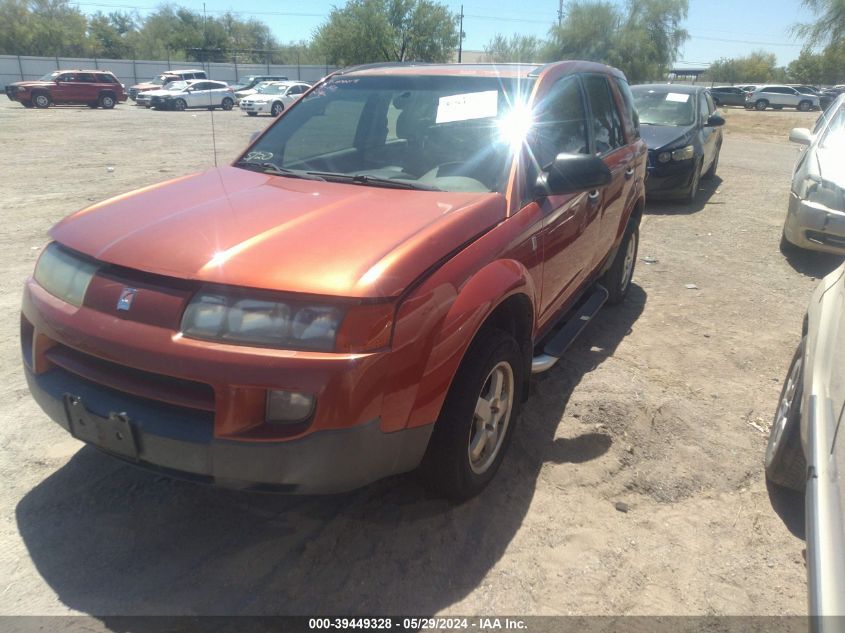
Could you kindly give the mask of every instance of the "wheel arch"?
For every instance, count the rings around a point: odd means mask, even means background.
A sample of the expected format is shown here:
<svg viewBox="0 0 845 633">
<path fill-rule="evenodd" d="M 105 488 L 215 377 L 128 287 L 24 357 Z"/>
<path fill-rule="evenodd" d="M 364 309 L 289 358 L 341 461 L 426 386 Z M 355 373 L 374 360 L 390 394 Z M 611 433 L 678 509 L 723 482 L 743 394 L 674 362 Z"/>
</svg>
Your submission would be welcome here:
<svg viewBox="0 0 845 633">
<path fill-rule="evenodd" d="M 438 418 L 447 394 L 472 342 L 485 327 L 496 327 L 513 335 L 524 352 L 526 382 L 529 376 L 533 348 L 532 343 L 536 327 L 536 310 L 537 292 L 529 272 L 521 263 L 514 260 L 495 260 L 478 271 L 458 289 L 441 313 L 429 322 L 434 334 L 418 352 L 426 356 L 424 367 L 419 372 L 414 398 L 405 398 L 405 412 L 400 417 L 407 428 L 431 423 Z"/>
</svg>

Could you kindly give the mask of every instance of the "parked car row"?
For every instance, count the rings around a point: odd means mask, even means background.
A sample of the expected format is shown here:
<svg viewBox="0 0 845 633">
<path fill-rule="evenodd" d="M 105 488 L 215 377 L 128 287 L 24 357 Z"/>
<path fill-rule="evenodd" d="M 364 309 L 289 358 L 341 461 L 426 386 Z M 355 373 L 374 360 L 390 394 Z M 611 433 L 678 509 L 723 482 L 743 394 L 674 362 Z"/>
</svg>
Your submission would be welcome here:
<svg viewBox="0 0 845 633">
<path fill-rule="evenodd" d="M 739 86 L 717 86 L 709 88 L 717 105 L 728 105 L 739 106 L 758 110 L 792 108 L 803 111 L 815 109 L 826 110 L 843 90 L 840 86 L 823 90 L 807 85 L 761 85 L 752 84 Z"/>
<path fill-rule="evenodd" d="M 27 107 L 47 108 L 51 105 L 72 105 L 86 104 L 93 108 L 100 107 L 109 109 L 128 98 L 142 106 L 164 109 L 182 110 L 193 107 L 232 109 L 241 97 L 259 94 L 259 88 L 286 81 L 288 77 L 280 75 L 250 75 L 243 83 L 230 86 L 224 82 L 207 79 L 206 71 L 199 69 L 165 71 L 149 81 L 133 85 L 127 90 L 110 71 L 91 70 L 54 71 L 35 81 L 14 82 L 5 86 L 5 91 L 9 99 L 16 101 Z M 306 82 L 291 82 L 287 89 L 269 102 L 267 113 L 274 112 L 276 116 L 299 95 L 305 92 L 311 85 Z M 245 110 L 249 115 L 265 111 L 264 106 L 258 105 L 252 109 Z"/>
</svg>

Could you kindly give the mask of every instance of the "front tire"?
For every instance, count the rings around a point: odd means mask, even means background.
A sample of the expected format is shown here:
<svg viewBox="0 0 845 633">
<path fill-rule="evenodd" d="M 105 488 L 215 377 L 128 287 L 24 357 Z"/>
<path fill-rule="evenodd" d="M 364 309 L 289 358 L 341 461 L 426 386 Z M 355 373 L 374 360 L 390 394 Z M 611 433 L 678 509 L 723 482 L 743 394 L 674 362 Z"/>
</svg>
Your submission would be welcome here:
<svg viewBox="0 0 845 633">
<path fill-rule="evenodd" d="M 524 356 L 516 340 L 502 330 L 490 328 L 481 330 L 471 344 L 456 374 L 437 421 L 420 470 L 427 485 L 436 492 L 455 501 L 464 501 L 480 493 L 494 477 L 502 461 L 514 429 L 522 397 L 525 367 Z"/>
<path fill-rule="evenodd" d="M 227 97 L 223 99 L 221 106 L 224 111 L 228 111 L 232 110 L 234 105 L 234 101 L 230 98 Z"/>
<path fill-rule="evenodd" d="M 800 434 L 801 404 L 803 392 L 803 368 L 804 352 L 806 341 L 806 336 L 798 346 L 794 354 L 782 388 L 769 437 L 765 457 L 765 470 L 768 480 L 777 485 L 799 491 L 804 490 L 806 482 L 806 460 L 801 443 Z"/>
<path fill-rule="evenodd" d="M 273 102 L 271 109 L 271 116 L 277 117 L 281 114 L 284 109 L 283 103 L 279 102 Z"/>
<path fill-rule="evenodd" d="M 768 101 L 764 100 L 765 99 L 761 99 L 757 101 L 756 102 L 754 106 L 757 111 L 763 111 L 769 106 Z"/>
<path fill-rule="evenodd" d="M 697 162 L 694 166 L 693 171 L 692 181 L 688 190 L 684 197 L 684 202 L 689 205 L 694 203 L 700 187 L 701 171 L 702 166 L 701 162 Z"/>
<path fill-rule="evenodd" d="M 173 103 L 173 109 L 179 111 L 183 111 L 187 108 L 187 104 L 185 100 L 180 98 L 176 99 Z"/>
<path fill-rule="evenodd" d="M 37 108 L 42 109 L 48 108 L 50 104 L 50 100 L 49 96 L 44 93 L 38 93 L 33 96 L 32 101 L 33 105 Z"/>
<path fill-rule="evenodd" d="M 720 144 L 716 149 L 716 153 L 714 157 L 713 161 L 707 171 L 703 176 L 704 179 L 711 179 L 715 177 L 718 166 L 719 159 L 721 147 Z"/>
</svg>

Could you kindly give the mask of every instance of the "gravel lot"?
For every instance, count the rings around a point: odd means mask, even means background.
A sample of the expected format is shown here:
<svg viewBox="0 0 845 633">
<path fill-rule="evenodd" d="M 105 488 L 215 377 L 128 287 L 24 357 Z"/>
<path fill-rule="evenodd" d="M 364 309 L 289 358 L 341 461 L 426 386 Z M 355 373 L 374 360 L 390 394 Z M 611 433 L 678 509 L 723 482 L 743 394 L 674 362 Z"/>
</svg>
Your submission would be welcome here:
<svg viewBox="0 0 845 633">
<path fill-rule="evenodd" d="M 557 367 L 537 380 L 499 477 L 479 498 L 458 507 L 428 496 L 410 477 L 398 477 L 340 497 L 298 498 L 233 492 L 173 481 L 128 467 L 80 444 L 47 419 L 30 398 L 20 368 L 18 316 L 21 287 L 46 239 L 46 229 L 67 213 L 121 192 L 209 167 L 214 162 L 209 112 L 158 112 L 122 105 L 112 111 L 70 107 L 31 111 L 4 100 L 0 105 L 0 215 L 5 230 L 0 234 L 0 445 L 0 614 L 524 614 L 803 614 L 807 610 L 800 498 L 768 493 L 761 467 L 766 435 L 784 374 L 800 333 L 801 319 L 816 279 L 839 264 L 837 259 L 810 255 L 787 261 L 778 249 L 792 166 L 799 149 L 785 138 L 793 124 L 812 125 L 817 113 L 730 111 L 717 179 L 707 182 L 694 209 L 674 204 L 649 205 L 642 229 L 640 255 L 658 259 L 656 264 L 639 263 L 628 303 L 602 312 Z M 270 123 L 234 112 L 214 113 L 219 162 L 231 160 L 253 132 Z"/>
</svg>

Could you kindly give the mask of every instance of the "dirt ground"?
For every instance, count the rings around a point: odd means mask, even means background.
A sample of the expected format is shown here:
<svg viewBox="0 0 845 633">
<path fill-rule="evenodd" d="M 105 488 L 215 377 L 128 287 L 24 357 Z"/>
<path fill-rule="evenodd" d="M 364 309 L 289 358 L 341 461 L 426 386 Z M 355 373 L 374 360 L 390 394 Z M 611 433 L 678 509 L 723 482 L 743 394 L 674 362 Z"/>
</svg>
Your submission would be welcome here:
<svg viewBox="0 0 845 633">
<path fill-rule="evenodd" d="M 536 380 L 509 453 L 495 482 L 479 497 L 458 507 L 429 496 L 409 477 L 397 477 L 339 497 L 301 498 L 242 493 L 179 482 L 142 472 L 81 445 L 48 419 L 29 396 L 20 367 L 18 320 L 21 287 L 45 241 L 48 227 L 68 213 L 109 196 L 214 164 L 209 112 L 164 113 L 123 105 L 112 111 L 65 108 L 30 111 L 4 100 L 0 105 L 0 222 L 0 447 L 0 614 L 552 614 L 804 614 L 806 599 L 800 499 L 768 492 L 761 468 L 766 436 L 783 376 L 798 338 L 806 301 L 818 278 L 839 264 L 836 258 L 808 255 L 788 260 L 778 250 L 792 166 L 799 150 L 785 136 L 793 125 L 811 126 L 817 114 L 729 109 L 718 176 L 705 182 L 697 205 L 649 204 L 641 231 L 640 257 L 656 258 L 657 263 L 638 262 L 630 298 L 622 307 L 604 309 L 556 368 Z M 230 161 L 252 133 L 270 122 L 233 112 L 214 113 L 218 161 Z"/>
</svg>

